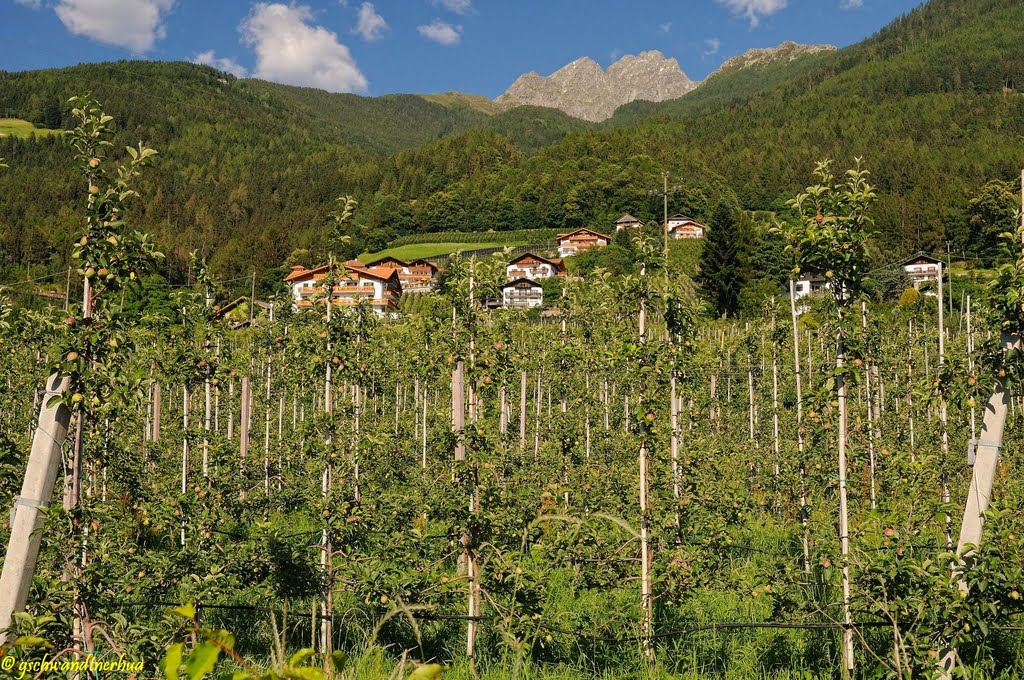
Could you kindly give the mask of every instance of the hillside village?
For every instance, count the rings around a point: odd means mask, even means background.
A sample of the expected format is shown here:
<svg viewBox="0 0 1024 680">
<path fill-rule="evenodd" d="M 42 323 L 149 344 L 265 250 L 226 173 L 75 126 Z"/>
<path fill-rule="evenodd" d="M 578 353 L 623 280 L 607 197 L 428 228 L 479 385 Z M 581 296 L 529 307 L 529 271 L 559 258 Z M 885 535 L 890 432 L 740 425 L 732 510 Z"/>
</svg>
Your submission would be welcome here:
<svg viewBox="0 0 1024 680">
<path fill-rule="evenodd" d="M 364 263 L 355 258 L 345 261 L 331 298 L 332 303 L 341 307 L 352 306 L 364 302 L 381 316 L 397 313 L 402 295 L 432 293 L 443 268 L 437 263 L 425 258 L 406 261 L 390 255 Z M 545 306 L 543 280 L 555 277 L 567 277 L 570 273 L 565 261 L 591 250 L 607 247 L 613 242 L 613 236 L 585 227 L 556 235 L 552 249 L 558 253 L 556 258 L 531 251 L 514 255 L 506 265 L 506 280 L 501 289 L 501 299 L 489 302 L 488 307 L 511 309 L 536 309 Z M 323 296 L 323 282 L 328 272 L 328 264 L 309 269 L 298 264 L 283 278 L 291 293 L 293 308 L 297 310 L 310 307 L 315 296 Z M 918 253 L 900 264 L 915 289 L 921 289 L 925 284 L 937 282 L 941 275 L 942 261 L 923 253 Z M 675 214 L 657 226 L 673 240 L 703 240 L 711 227 L 683 214 Z M 796 300 L 823 295 L 828 289 L 828 281 L 821 277 L 804 275 L 794 280 L 793 295 Z M 614 233 L 644 228 L 644 222 L 627 213 L 613 223 Z"/>
<path fill-rule="evenodd" d="M 334 286 L 331 302 L 340 306 L 351 306 L 365 301 L 379 315 L 397 312 L 402 294 L 431 293 L 441 270 L 440 265 L 426 259 L 405 261 L 389 255 L 365 264 L 354 258 L 343 263 L 343 272 Z M 544 305 L 542 279 L 567 276 L 567 269 L 564 260 L 596 248 L 602 248 L 612 244 L 612 237 L 589 228 L 580 228 L 556 236 L 554 247 L 558 254 L 557 259 L 530 252 L 517 255 L 509 261 L 506 269 L 507 281 L 502 287 L 502 297 L 493 306 L 511 309 L 533 309 Z M 310 308 L 314 296 L 323 294 L 323 283 L 328 273 L 329 265 L 322 265 L 309 269 L 298 264 L 285 276 L 284 281 L 290 288 L 294 309 Z M 703 239 L 709 227 L 685 215 L 675 214 L 659 226 L 673 240 Z M 614 232 L 640 229 L 646 225 L 632 215 L 626 214 L 614 222 Z"/>
</svg>

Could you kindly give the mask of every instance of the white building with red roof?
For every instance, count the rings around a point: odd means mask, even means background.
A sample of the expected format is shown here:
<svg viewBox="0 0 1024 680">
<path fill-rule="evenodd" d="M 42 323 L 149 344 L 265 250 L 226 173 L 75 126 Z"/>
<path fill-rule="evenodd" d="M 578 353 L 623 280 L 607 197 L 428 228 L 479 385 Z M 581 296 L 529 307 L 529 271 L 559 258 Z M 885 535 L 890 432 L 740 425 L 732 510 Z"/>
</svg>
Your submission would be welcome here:
<svg viewBox="0 0 1024 680">
<path fill-rule="evenodd" d="M 556 236 L 558 243 L 558 255 L 563 258 L 576 255 L 592 248 L 608 246 L 611 241 L 610 237 L 587 228 L 580 228 L 570 232 Z"/>
<path fill-rule="evenodd" d="M 402 293 L 402 286 L 397 269 L 383 269 L 371 270 L 360 265 L 346 264 L 338 267 L 331 296 L 331 303 L 340 307 L 354 306 L 364 301 L 368 304 L 379 314 L 383 315 L 397 310 L 399 299 Z M 325 293 L 323 281 L 327 275 L 329 266 L 323 265 L 310 270 L 302 266 L 293 266 L 290 273 L 284 279 L 292 291 L 293 305 L 296 309 L 311 307 L 314 295 Z"/>
</svg>

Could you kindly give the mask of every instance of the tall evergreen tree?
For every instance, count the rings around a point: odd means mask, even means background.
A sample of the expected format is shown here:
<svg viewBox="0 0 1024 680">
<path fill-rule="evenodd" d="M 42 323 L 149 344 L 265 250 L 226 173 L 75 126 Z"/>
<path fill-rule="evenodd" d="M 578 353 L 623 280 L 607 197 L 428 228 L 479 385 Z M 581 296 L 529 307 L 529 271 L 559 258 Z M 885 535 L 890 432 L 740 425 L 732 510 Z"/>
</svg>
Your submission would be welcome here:
<svg viewBox="0 0 1024 680">
<path fill-rule="evenodd" d="M 716 206 L 700 259 L 700 269 L 696 279 L 702 290 L 703 297 L 714 307 L 717 314 L 723 317 L 734 317 L 738 314 L 740 293 L 749 278 L 749 262 L 747 241 L 736 209 L 723 202 Z"/>
</svg>

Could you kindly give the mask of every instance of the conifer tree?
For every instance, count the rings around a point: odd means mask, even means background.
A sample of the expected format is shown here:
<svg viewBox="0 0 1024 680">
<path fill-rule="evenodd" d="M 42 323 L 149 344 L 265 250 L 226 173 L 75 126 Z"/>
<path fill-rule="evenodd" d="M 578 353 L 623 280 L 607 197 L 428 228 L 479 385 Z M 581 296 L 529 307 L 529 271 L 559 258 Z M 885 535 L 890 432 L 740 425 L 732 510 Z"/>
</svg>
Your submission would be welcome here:
<svg viewBox="0 0 1024 680">
<path fill-rule="evenodd" d="M 719 203 L 716 207 L 700 259 L 700 269 L 696 280 L 701 287 L 703 296 L 721 317 L 734 317 L 738 313 L 740 292 L 749 278 L 747 244 L 736 210 L 727 204 Z"/>
</svg>

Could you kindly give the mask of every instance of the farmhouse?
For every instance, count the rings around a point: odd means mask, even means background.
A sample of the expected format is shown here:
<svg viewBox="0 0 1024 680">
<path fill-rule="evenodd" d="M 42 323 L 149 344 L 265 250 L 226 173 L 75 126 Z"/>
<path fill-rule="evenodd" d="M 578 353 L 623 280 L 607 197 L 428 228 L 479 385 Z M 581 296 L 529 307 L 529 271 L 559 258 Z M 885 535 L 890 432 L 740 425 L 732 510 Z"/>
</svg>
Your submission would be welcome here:
<svg viewBox="0 0 1024 680">
<path fill-rule="evenodd" d="M 691 218 L 677 213 L 668 219 L 667 228 L 668 234 L 674 239 L 699 239 L 704 237 L 707 227 Z"/>
<path fill-rule="evenodd" d="M 439 270 L 438 265 L 423 259 L 406 262 L 395 257 L 388 256 L 363 265 L 357 260 L 351 260 L 345 263 L 346 267 L 362 268 L 380 274 L 386 274 L 390 270 L 397 270 L 403 293 L 409 293 L 430 292 Z"/>
<path fill-rule="evenodd" d="M 213 319 L 227 319 L 232 329 L 247 328 L 259 315 L 259 309 L 267 313 L 272 324 L 274 320 L 274 304 L 252 299 L 248 296 L 241 296 L 230 302 L 223 305 L 219 305 L 214 308 Z"/>
<path fill-rule="evenodd" d="M 576 255 L 591 248 L 607 246 L 610 242 L 610 237 L 590 229 L 581 228 L 571 232 L 557 235 L 559 256 L 564 258 Z"/>
<path fill-rule="evenodd" d="M 642 228 L 644 224 L 638 219 L 629 214 L 625 214 L 615 222 L 615 227 L 616 231 L 620 231 L 624 229 Z"/>
<path fill-rule="evenodd" d="M 543 306 L 543 287 L 537 282 L 527 278 L 519 278 L 508 282 L 502 286 L 502 304 L 504 308 L 512 308 L 525 309 Z"/>
<path fill-rule="evenodd" d="M 357 259 L 346 262 L 345 266 L 365 269 L 369 271 L 385 275 L 391 270 L 397 271 L 403 292 L 427 292 L 431 289 L 439 269 L 436 264 L 422 259 L 411 261 L 404 261 L 394 257 L 388 256 L 363 265 Z"/>
<path fill-rule="evenodd" d="M 507 267 L 507 279 L 512 280 L 522 278 L 537 280 L 566 274 L 562 258 L 549 259 L 530 253 L 526 253 L 513 259 Z"/>
<path fill-rule="evenodd" d="M 924 284 L 928 282 L 937 282 L 942 270 L 942 261 L 926 254 L 921 251 L 904 262 L 902 265 L 915 288 L 919 288 Z"/>
<path fill-rule="evenodd" d="M 818 276 L 803 275 L 798 280 L 794 281 L 794 299 L 799 300 L 809 297 L 819 297 L 823 295 L 828 291 L 829 285 L 824 277 Z"/>
<path fill-rule="evenodd" d="M 380 315 L 397 310 L 398 302 L 402 292 L 402 287 L 397 268 L 383 268 L 373 271 L 362 266 L 352 266 L 346 264 L 331 293 L 332 304 L 343 306 L 353 306 L 365 300 Z M 311 306 L 311 299 L 314 294 L 323 292 L 323 282 L 329 267 L 324 265 L 313 269 L 307 269 L 302 266 L 294 266 L 284 280 L 291 288 L 294 308 L 299 309 Z"/>
</svg>

